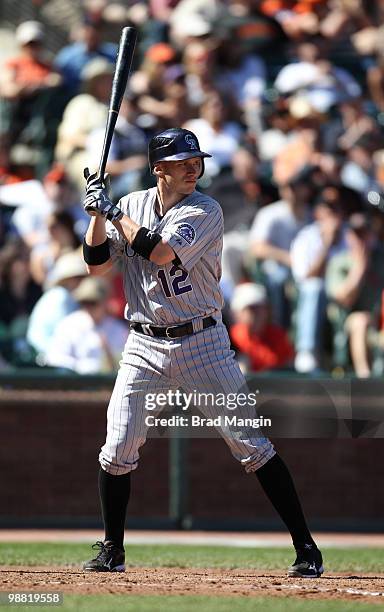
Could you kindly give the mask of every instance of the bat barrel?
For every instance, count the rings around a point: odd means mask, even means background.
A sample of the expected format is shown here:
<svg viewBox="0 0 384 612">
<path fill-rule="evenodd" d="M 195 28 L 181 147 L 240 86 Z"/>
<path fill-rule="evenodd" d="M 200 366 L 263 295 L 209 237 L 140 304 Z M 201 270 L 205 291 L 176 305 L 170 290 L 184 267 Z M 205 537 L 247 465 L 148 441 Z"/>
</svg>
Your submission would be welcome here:
<svg viewBox="0 0 384 612">
<path fill-rule="evenodd" d="M 103 180 L 113 134 L 121 104 L 125 91 L 132 64 L 137 35 L 136 29 L 132 27 L 123 28 L 119 44 L 114 75 L 112 86 L 108 116 L 103 146 L 98 171 L 98 176 Z"/>
</svg>

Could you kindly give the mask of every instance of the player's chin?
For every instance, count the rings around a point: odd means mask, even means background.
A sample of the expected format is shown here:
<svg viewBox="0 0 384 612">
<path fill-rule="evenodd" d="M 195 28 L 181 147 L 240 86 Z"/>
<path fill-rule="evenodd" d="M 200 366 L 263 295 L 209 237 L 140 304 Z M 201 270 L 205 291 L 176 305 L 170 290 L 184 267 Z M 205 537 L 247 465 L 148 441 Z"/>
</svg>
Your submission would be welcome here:
<svg viewBox="0 0 384 612">
<path fill-rule="evenodd" d="M 190 180 L 188 181 L 184 181 L 184 189 L 186 193 L 191 193 L 196 187 L 197 180 Z"/>
</svg>

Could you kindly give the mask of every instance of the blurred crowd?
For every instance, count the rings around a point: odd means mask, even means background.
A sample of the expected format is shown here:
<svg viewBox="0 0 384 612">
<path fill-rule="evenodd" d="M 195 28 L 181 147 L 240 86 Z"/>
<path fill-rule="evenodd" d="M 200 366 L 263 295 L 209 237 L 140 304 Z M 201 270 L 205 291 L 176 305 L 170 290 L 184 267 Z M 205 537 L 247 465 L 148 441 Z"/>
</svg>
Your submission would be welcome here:
<svg viewBox="0 0 384 612">
<path fill-rule="evenodd" d="M 223 208 L 225 228 L 221 283 L 225 300 L 224 317 L 241 366 L 247 372 L 277 370 L 304 374 L 331 373 L 337 377 L 350 372 L 361 378 L 384 372 L 384 140 L 384 2 L 377 0 L 146 0 L 133 1 L 83 0 L 77 22 L 63 31 L 67 42 L 57 50 L 47 44 L 52 12 L 41 10 L 36 19 L 22 22 L 12 31 L 13 46 L 2 60 L 0 75 L 0 368 L 37 365 L 87 373 L 115 371 L 127 333 L 121 275 L 118 269 L 106 279 L 87 278 L 80 247 L 88 220 L 81 203 L 84 193 L 83 167 L 97 167 L 104 134 L 118 41 L 122 26 L 135 25 L 139 34 L 132 74 L 121 107 L 107 168 L 112 198 L 116 202 L 127 192 L 154 186 L 147 166 L 146 147 L 151 136 L 167 127 L 184 126 L 197 134 L 202 150 L 212 154 L 197 188 L 218 200 Z"/>
</svg>

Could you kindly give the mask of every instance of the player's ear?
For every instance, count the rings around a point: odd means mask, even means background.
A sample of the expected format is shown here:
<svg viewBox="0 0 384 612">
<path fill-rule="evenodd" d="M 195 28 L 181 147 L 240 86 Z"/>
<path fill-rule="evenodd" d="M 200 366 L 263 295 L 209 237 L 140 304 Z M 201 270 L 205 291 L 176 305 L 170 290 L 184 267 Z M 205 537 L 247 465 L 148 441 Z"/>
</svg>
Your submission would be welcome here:
<svg viewBox="0 0 384 612">
<path fill-rule="evenodd" d="M 165 174 L 164 167 L 162 163 L 160 162 L 156 162 L 153 168 L 153 174 L 157 177 L 159 178 L 164 176 Z"/>
</svg>

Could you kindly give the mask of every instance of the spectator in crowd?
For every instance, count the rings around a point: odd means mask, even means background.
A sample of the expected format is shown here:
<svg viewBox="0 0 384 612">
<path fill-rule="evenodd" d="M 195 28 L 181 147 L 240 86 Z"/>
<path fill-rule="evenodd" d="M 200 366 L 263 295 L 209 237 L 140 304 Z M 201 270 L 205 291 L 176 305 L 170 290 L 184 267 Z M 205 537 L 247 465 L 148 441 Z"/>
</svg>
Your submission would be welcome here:
<svg viewBox="0 0 384 612">
<path fill-rule="evenodd" d="M 15 240 L 7 243 L 0 251 L 0 353 L 11 363 L 18 362 L 27 351 L 26 340 L 26 334 L 29 316 L 35 304 L 41 296 L 41 287 L 33 281 L 29 268 L 29 255 L 27 247 L 20 241 Z"/>
<path fill-rule="evenodd" d="M 179 0 L 176 5 L 169 18 L 169 38 L 171 43 L 176 49 L 181 50 L 185 48 L 190 44 L 200 40 L 207 40 L 212 37 L 214 25 L 225 12 L 225 6 L 221 0 Z"/>
<path fill-rule="evenodd" d="M 343 251 L 336 254 L 329 260 L 326 277 L 327 294 L 347 315 L 345 323 L 345 330 L 349 337 L 351 359 L 357 377 L 365 378 L 371 375 L 371 365 L 368 338 L 368 333 L 371 328 L 378 328 L 384 285 L 384 248 L 372 231 L 369 221 L 366 216 L 360 213 L 354 213 L 349 220 L 347 235 L 347 246 Z"/>
<path fill-rule="evenodd" d="M 169 69 L 177 64 L 177 55 L 175 50 L 169 43 L 156 43 L 147 49 L 142 63 L 140 67 L 132 76 L 130 80 L 130 86 L 131 90 L 137 97 L 137 103 L 139 112 L 146 118 L 146 122 L 152 130 L 160 131 L 172 125 L 173 113 L 179 109 L 174 103 L 169 95 L 168 88 L 170 82 L 166 75 L 169 74 Z"/>
<path fill-rule="evenodd" d="M 84 16 L 83 22 L 77 32 L 77 39 L 61 49 L 56 56 L 54 63 L 58 71 L 62 74 L 65 84 L 71 92 L 72 96 L 78 94 L 83 82 L 83 78 L 84 70 L 88 63 L 96 59 L 101 59 L 105 60 L 109 63 L 114 64 L 116 58 L 117 48 L 116 44 L 103 41 L 105 25 L 102 19 L 89 14 Z"/>
<path fill-rule="evenodd" d="M 292 242 L 290 253 L 292 272 L 297 288 L 297 304 L 295 318 L 296 337 L 295 342 L 296 353 L 295 364 L 296 371 L 303 373 L 312 372 L 319 368 L 323 345 L 323 328 L 326 312 L 325 285 L 324 281 L 327 264 L 330 258 L 345 249 L 345 232 L 343 226 L 343 213 L 336 189 L 328 188 L 319 195 L 314 207 L 314 222 L 300 230 Z"/>
<path fill-rule="evenodd" d="M 367 71 L 367 85 L 370 96 L 378 112 L 383 114 L 384 110 L 384 48 L 381 42 L 381 47 L 377 54 L 376 62 L 369 67 Z"/>
<path fill-rule="evenodd" d="M 0 252 L 0 321 L 6 325 L 10 325 L 17 317 L 27 317 L 30 313 L 34 305 L 41 295 L 41 287 L 31 279 L 29 268 L 29 255 L 28 250 L 22 241 L 14 240 L 6 244 Z"/>
<path fill-rule="evenodd" d="M 137 28 L 140 34 L 136 44 L 135 56 L 137 53 L 137 60 L 136 65 L 140 64 L 148 48 L 154 44 L 168 40 L 169 36 L 169 16 L 173 9 L 173 6 L 177 4 L 178 0 L 165 1 L 161 0 L 152 1 L 147 2 L 136 2 L 125 12 L 124 25 L 128 21 L 133 26 Z"/>
<path fill-rule="evenodd" d="M 366 36 L 371 28 L 381 23 L 380 14 L 380 2 L 371 2 L 364 0 L 333 0 L 328 3 L 327 11 L 320 25 L 320 31 L 322 35 L 331 41 L 334 47 L 343 51 L 345 55 L 359 49 L 359 45 L 355 43 L 356 39 L 356 35 L 362 33 Z"/>
<path fill-rule="evenodd" d="M 152 93 L 143 91 L 138 97 L 138 108 L 141 112 L 138 118 L 139 122 L 144 123 L 145 127 L 150 128 L 151 133 L 161 125 L 164 129 L 174 124 L 181 125 L 190 118 L 194 116 L 194 110 L 188 96 L 188 89 L 185 80 L 185 71 L 182 65 L 170 62 L 164 69 L 162 80 L 162 91 L 154 92 Z"/>
<path fill-rule="evenodd" d="M 73 296 L 73 292 L 78 286 L 83 277 L 87 275 L 86 267 L 82 257 L 78 251 L 74 251 L 62 255 L 56 262 L 51 278 L 51 284 L 37 302 L 32 310 L 29 322 L 27 334 L 27 338 L 30 344 L 37 352 L 40 366 L 45 363 L 45 357 L 52 337 L 57 326 L 64 317 L 78 308 L 78 305 Z"/>
<path fill-rule="evenodd" d="M 290 96 L 299 91 L 315 110 L 321 113 L 327 112 L 334 106 L 346 100 L 356 98 L 361 95 L 361 87 L 351 74 L 347 70 L 333 65 L 329 59 L 329 46 L 326 40 L 319 37 L 312 41 L 299 41 L 295 47 L 295 54 L 298 60 L 284 66 L 277 75 L 274 85 L 280 94 Z"/>
<path fill-rule="evenodd" d="M 1 117 L 0 132 L 2 136 L 7 135 L 11 145 L 21 141 L 30 146 L 40 147 L 41 163 L 42 167 L 50 162 L 54 145 L 57 124 L 60 119 L 65 101 L 65 94 L 60 87 L 61 83 L 61 76 L 53 67 L 49 57 L 44 48 L 45 31 L 42 24 L 36 21 L 25 21 L 18 26 L 15 33 L 16 41 L 20 48 L 19 54 L 6 60 L 0 72 L 0 83 Z"/>
<path fill-rule="evenodd" d="M 292 130 L 294 129 L 295 121 L 294 117 L 291 115 L 289 105 L 285 98 L 282 95 L 272 102 L 264 99 L 260 112 L 260 123 L 257 127 L 257 146 L 260 159 L 264 164 L 266 169 L 271 167 L 274 159 L 288 144 L 292 137 Z"/>
<path fill-rule="evenodd" d="M 204 40 L 196 40 L 185 47 L 183 51 L 182 62 L 185 72 L 185 81 L 187 89 L 189 102 L 197 111 L 201 106 L 204 101 L 207 94 L 215 88 L 215 73 L 217 69 L 215 45 L 212 42 Z"/>
<path fill-rule="evenodd" d="M 246 282 L 237 286 L 233 294 L 231 302 L 231 309 L 235 321 L 230 327 L 230 336 L 234 347 L 238 352 L 238 357 L 244 372 L 254 372 L 286 367 L 290 365 L 293 359 L 294 351 L 291 343 L 285 330 L 270 321 L 270 309 L 266 290 L 262 285 Z"/>
<path fill-rule="evenodd" d="M 64 164 L 54 163 L 41 181 L 27 181 L 18 186 L 18 191 L 14 198 L 19 198 L 19 205 L 12 217 L 12 223 L 17 233 L 32 250 L 47 242 L 49 238 L 49 231 L 47 227 L 47 220 L 50 214 L 65 212 L 71 216 L 77 236 L 82 239 L 88 222 L 86 213 L 80 203 L 80 195 L 65 169 Z M 36 200 L 36 204 L 31 206 L 31 196 Z M 2 191 L 0 189 L 0 200 Z"/>
<path fill-rule="evenodd" d="M 230 169 L 232 164 L 233 157 L 238 150 L 243 136 L 243 131 L 238 123 L 228 120 L 228 102 L 224 96 L 222 96 L 218 90 L 213 90 L 207 94 L 201 106 L 199 118 L 193 119 L 185 124 L 184 127 L 194 132 L 197 136 L 201 145 L 205 151 L 213 156 L 205 162 L 206 181 L 208 177 L 212 181 L 219 174 Z"/>
<path fill-rule="evenodd" d="M 259 182 L 259 161 L 250 147 L 242 146 L 232 156 L 232 170 L 222 175 L 210 186 L 205 188 L 206 193 L 221 203 L 224 217 L 224 229 L 222 259 L 222 272 L 221 285 L 226 301 L 230 301 L 232 293 L 236 285 L 248 278 L 246 267 L 246 255 L 249 243 L 249 231 L 255 216 L 260 200 L 261 190 Z"/>
<path fill-rule="evenodd" d="M 5 136 L 0 136 L 0 185 L 9 185 L 31 179 L 33 179 L 34 175 L 33 171 L 29 168 L 26 173 L 19 171 L 22 169 L 17 168 L 11 156 L 11 150 L 10 137 L 3 135 Z"/>
<path fill-rule="evenodd" d="M 218 88 L 229 96 L 234 97 L 239 108 L 245 109 L 250 102 L 255 100 L 260 100 L 266 86 L 266 81 L 267 75 L 265 62 L 262 56 L 250 51 L 248 45 L 243 43 L 242 39 L 238 37 L 237 32 L 248 31 L 242 24 L 242 19 L 239 24 L 238 17 L 230 17 L 227 32 L 223 37 L 217 50 L 218 65 L 218 69 L 215 81 Z"/>
<path fill-rule="evenodd" d="M 106 170 L 110 178 L 111 196 L 114 201 L 118 201 L 125 194 L 142 188 L 142 180 L 147 168 L 147 139 L 145 131 L 136 125 L 137 113 L 136 98 L 127 94 L 122 101 L 119 115 L 117 120 L 107 161 Z M 89 166 L 94 168 L 98 166 L 100 153 L 103 143 L 105 131 L 105 127 L 100 127 L 90 133 L 86 143 L 87 149 L 87 157 Z"/>
<path fill-rule="evenodd" d="M 47 354 L 47 364 L 52 366 L 69 369 L 79 374 L 92 374 L 109 372 L 117 370 L 118 364 L 128 333 L 128 326 L 121 321 L 107 314 L 107 301 L 108 287 L 104 278 L 89 277 L 84 279 L 74 291 L 73 296 L 79 304 L 78 310 L 66 316 L 57 326 L 50 342 Z"/>
<path fill-rule="evenodd" d="M 46 41 L 54 48 L 59 37 L 45 37 L 45 29 L 39 22 L 27 22 L 16 29 L 21 51 L 20 73 L 11 68 L 14 58 L 6 59 L 0 81 L 0 161 L 0 247 L 16 234 L 28 245 L 35 279 L 41 283 L 66 248 L 77 246 L 69 218 L 61 224 L 62 213 L 70 212 L 76 234 L 81 241 L 88 219 L 79 203 L 84 186 L 83 171 L 85 157 L 96 168 L 107 115 L 116 50 L 117 33 L 117 23 L 133 23 L 140 30 L 128 95 L 123 102 L 107 168 L 111 176 L 113 199 L 125 192 L 150 186 L 153 180 L 145 168 L 145 142 L 164 127 L 186 124 L 199 134 L 200 140 L 220 163 L 214 167 L 210 162 L 199 187 L 222 203 L 225 229 L 222 265 L 222 286 L 228 308 L 237 285 L 251 278 L 267 287 L 273 320 L 289 329 L 292 311 L 300 321 L 304 301 L 304 284 L 324 284 L 324 276 L 299 279 L 297 295 L 291 272 L 291 243 L 299 231 L 312 221 L 313 194 L 336 188 L 347 216 L 366 209 L 367 201 L 378 200 L 384 189 L 382 63 L 383 3 L 353 0 L 161 0 L 127 7 L 93 0 L 84 5 L 87 17 L 72 28 L 70 43 L 56 53 L 53 65 L 46 57 Z M 115 289 L 114 310 L 121 317 L 121 274 L 112 279 Z M 379 210 L 375 216 L 376 236 L 384 236 Z M 308 326 L 315 335 L 321 321 L 316 314 Z M 311 255 L 316 256 L 320 238 L 311 245 Z M 29 85 L 16 82 L 23 74 Z M 54 150 L 58 165 L 50 166 Z M 304 333 L 306 327 L 296 323 L 297 330 Z M 318 226 L 317 217 L 307 236 Z M 8 109 L 17 111 L 14 122 Z M 322 290 L 318 304 L 324 304 Z M 300 178 L 303 167 L 309 172 Z"/>
<path fill-rule="evenodd" d="M 321 26 L 322 20 L 327 13 L 327 0 L 310 0 L 306 1 L 284 0 L 263 0 L 261 3 L 261 9 L 264 13 L 273 17 L 279 22 L 284 31 L 290 39 L 299 40 L 308 35 L 312 35 L 318 33 Z"/>
<path fill-rule="evenodd" d="M 172 15 L 173 10 L 176 7 L 180 0 L 149 0 L 149 4 L 152 16 L 156 20 L 161 22 L 168 23 Z"/>
<path fill-rule="evenodd" d="M 318 134 L 319 124 L 325 121 L 325 117 L 320 116 L 313 108 L 304 101 L 294 100 L 289 105 L 289 111 L 291 118 L 291 130 L 285 143 L 282 143 L 279 150 L 272 161 L 272 167 L 273 179 L 277 184 L 289 182 L 292 176 L 295 176 L 304 167 L 321 166 L 323 162 L 323 154 L 318 151 Z M 330 169 L 326 168 L 331 175 L 332 168 L 332 164 Z"/>
<path fill-rule="evenodd" d="M 375 152 L 382 146 L 382 138 L 374 140 L 373 135 L 366 134 L 358 139 L 348 151 L 340 174 L 342 183 L 346 186 L 360 193 L 365 198 L 370 191 L 380 191 L 375 170 L 375 165 L 373 162 Z"/>
<path fill-rule="evenodd" d="M 310 203 L 312 194 L 308 184 L 309 173 L 305 170 L 293 177 L 289 183 L 281 185 L 279 191 L 281 199 L 262 208 L 257 212 L 250 231 L 249 242 L 249 256 L 260 263 L 260 270 L 267 286 L 271 302 L 274 321 L 283 326 L 289 325 L 289 306 L 286 295 L 286 285 L 291 276 L 291 264 L 290 251 L 291 243 L 298 233 L 311 219 Z"/>
<path fill-rule="evenodd" d="M 86 147 L 87 139 L 93 130 L 105 127 L 108 114 L 108 109 L 114 70 L 114 65 L 104 58 L 95 58 L 86 64 L 81 74 L 84 91 L 71 99 L 65 109 L 62 121 L 58 130 L 58 139 L 55 153 L 57 160 L 64 164 L 68 173 L 79 189 L 84 189 L 83 169 L 86 165 Z"/>
<path fill-rule="evenodd" d="M 286 41 L 286 37 L 279 21 L 275 19 L 274 15 L 266 13 L 262 8 L 260 0 L 229 0 L 226 4 L 226 10 L 223 17 L 218 20 L 218 29 L 234 40 L 237 40 L 239 45 L 250 54 L 262 54 L 270 60 L 274 61 L 277 54 L 283 53 L 283 45 Z"/>
<path fill-rule="evenodd" d="M 367 137 L 376 142 L 380 139 L 380 130 L 379 126 L 373 117 L 367 113 L 363 98 L 359 97 L 352 100 L 346 101 L 337 106 L 337 110 L 327 122 L 320 126 L 320 135 L 324 151 L 341 156 L 345 156 L 348 151 L 362 138 Z"/>
<path fill-rule="evenodd" d="M 50 214 L 47 220 L 47 228 L 49 236 L 48 241 L 35 247 L 32 252 L 30 260 L 31 274 L 36 283 L 44 287 L 49 285 L 50 275 L 54 269 L 55 263 L 63 253 L 75 250 L 79 247 L 81 243 L 74 229 L 74 222 L 70 213 L 65 211 L 56 211 Z"/>
</svg>

